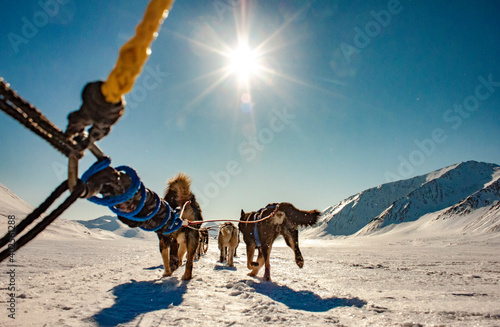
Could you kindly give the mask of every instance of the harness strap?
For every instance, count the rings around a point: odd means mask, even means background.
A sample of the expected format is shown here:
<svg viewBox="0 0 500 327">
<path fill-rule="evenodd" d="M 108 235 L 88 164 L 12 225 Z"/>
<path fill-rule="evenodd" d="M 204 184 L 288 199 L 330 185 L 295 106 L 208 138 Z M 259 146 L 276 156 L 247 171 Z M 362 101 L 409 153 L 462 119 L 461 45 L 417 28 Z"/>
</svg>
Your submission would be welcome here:
<svg viewBox="0 0 500 327">
<path fill-rule="evenodd" d="M 277 209 L 277 205 L 268 205 L 267 207 L 259 209 L 252 217 L 253 222 L 255 226 L 254 225 L 254 230 L 253 232 L 256 244 L 259 249 L 261 246 L 261 244 L 258 232 L 257 225 L 258 222 L 264 220 L 262 217 L 264 210 L 269 209 L 274 209 L 274 210 L 270 215 L 266 217 L 266 219 L 272 217 L 276 211 Z"/>
<path fill-rule="evenodd" d="M 260 238 L 259 237 L 257 227 L 257 223 L 255 223 L 254 226 L 254 236 L 257 247 L 260 248 L 261 246 Z M 264 209 L 261 209 L 261 210 L 253 215 L 253 220 L 255 221 L 259 220 L 257 218 L 258 213 L 262 211 Z"/>
</svg>

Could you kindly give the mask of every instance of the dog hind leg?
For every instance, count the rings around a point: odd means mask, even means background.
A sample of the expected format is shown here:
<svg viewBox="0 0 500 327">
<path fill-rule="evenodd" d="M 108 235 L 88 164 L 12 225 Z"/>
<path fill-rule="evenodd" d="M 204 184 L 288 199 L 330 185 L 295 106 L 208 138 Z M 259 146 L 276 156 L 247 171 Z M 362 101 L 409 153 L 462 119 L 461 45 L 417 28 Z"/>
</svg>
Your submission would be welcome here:
<svg viewBox="0 0 500 327">
<path fill-rule="evenodd" d="M 247 249 L 246 247 L 247 253 L 247 268 L 251 270 L 255 268 L 254 267 L 258 265 L 257 263 L 253 261 L 253 259 L 255 251 L 255 244 L 250 244 L 252 245 L 247 245 Z"/>
<path fill-rule="evenodd" d="M 248 267 L 253 270 L 247 275 L 249 276 L 256 276 L 261 268 L 265 263 L 265 259 L 263 255 L 263 252 L 261 248 L 259 248 L 258 251 L 258 255 L 257 262 L 251 262 L 251 267 L 252 268 Z"/>
<path fill-rule="evenodd" d="M 206 254 L 208 250 L 208 237 L 206 237 L 205 239 L 204 237 L 203 244 L 203 254 Z"/>
<path fill-rule="evenodd" d="M 179 243 L 178 250 L 178 266 L 182 266 L 183 262 L 184 256 L 187 250 L 187 239 L 185 239 L 183 238 L 188 236 L 183 236 L 179 238 L 178 239 L 178 245 Z"/>
<path fill-rule="evenodd" d="M 225 260 L 226 256 L 225 251 L 226 251 L 226 247 L 222 244 L 219 245 L 220 251 L 220 261 L 222 264 Z"/>
<path fill-rule="evenodd" d="M 227 250 L 228 261 L 227 259 L 228 264 L 230 267 L 234 267 L 233 261 L 234 251 L 231 247 L 227 247 L 227 248 L 226 252 Z"/>
<path fill-rule="evenodd" d="M 298 231 L 296 230 L 289 230 L 287 229 L 286 231 L 282 233 L 286 243 L 294 252 L 296 264 L 297 264 L 299 268 L 302 268 L 304 264 L 304 260 L 299 247 L 298 235 Z"/>
<path fill-rule="evenodd" d="M 187 233 L 186 237 L 187 249 L 187 256 L 186 267 L 185 272 L 181 279 L 184 280 L 188 280 L 192 279 L 192 275 L 193 265 L 194 258 L 198 244 L 199 238 L 197 237 L 197 233 Z"/>
<path fill-rule="evenodd" d="M 197 248 L 195 252 L 195 256 L 194 258 L 195 260 L 199 260 L 201 258 L 202 250 L 202 244 L 200 240 L 199 240 Z"/>
<path fill-rule="evenodd" d="M 164 266 L 164 271 L 163 276 L 165 277 L 170 276 L 172 275 L 172 271 L 170 265 L 170 248 L 167 246 L 165 246 L 161 251 L 161 255 L 163 260 Z"/>
<path fill-rule="evenodd" d="M 178 250 L 179 246 L 177 242 L 178 241 L 172 240 L 171 241 L 169 244 L 170 248 L 170 268 L 172 272 L 176 270 L 179 266 Z"/>
<path fill-rule="evenodd" d="M 270 263 L 270 258 L 271 246 L 262 246 L 262 254 L 265 267 L 265 272 L 263 278 L 264 281 L 271 281 L 270 270 L 271 270 Z"/>
</svg>

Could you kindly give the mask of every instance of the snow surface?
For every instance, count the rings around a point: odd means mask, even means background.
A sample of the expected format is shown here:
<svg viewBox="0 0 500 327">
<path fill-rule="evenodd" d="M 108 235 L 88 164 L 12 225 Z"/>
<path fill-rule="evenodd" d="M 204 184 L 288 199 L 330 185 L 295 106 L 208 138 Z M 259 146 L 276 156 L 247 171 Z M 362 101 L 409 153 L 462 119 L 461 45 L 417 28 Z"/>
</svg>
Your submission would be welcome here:
<svg viewBox="0 0 500 327">
<path fill-rule="evenodd" d="M 170 277 L 162 278 L 163 269 L 156 236 L 152 233 L 147 237 L 129 237 L 114 217 L 103 217 L 85 223 L 89 228 L 77 222 L 59 219 L 37 238 L 15 254 L 15 267 L 4 261 L 0 266 L 0 326 L 260 326 L 264 325 L 281 326 L 500 326 L 500 226 L 500 201 L 488 202 L 499 193 L 499 181 L 484 183 L 485 187 L 451 207 L 425 214 L 417 220 L 382 227 L 365 236 L 324 236 L 324 228 L 302 230 L 300 245 L 305 261 L 303 270 L 296 266 L 292 252 L 281 239 L 275 242 L 271 255 L 271 282 L 262 281 L 262 270 L 257 278 L 247 276 L 244 242 L 240 243 L 234 268 L 220 263 L 216 240 L 211 236 L 208 253 L 194 263 L 194 278 L 188 282 L 181 281 L 184 265 Z M 18 222 L 32 208 L 3 186 L 0 190 L 0 235 L 7 232 L 7 215 L 15 214 Z M 15 319 L 9 318 L 7 308 L 12 291 L 8 291 L 11 269 L 15 269 Z M 330 213 L 355 203 L 360 209 L 365 191 L 330 208 Z M 428 182 L 425 177 L 400 183 L 395 188 L 411 187 Z M 442 178 L 451 169 L 430 180 Z M 372 200 L 363 203 L 378 204 Z"/>
<path fill-rule="evenodd" d="M 234 268 L 218 262 L 217 242 L 211 238 L 208 253 L 194 264 L 194 280 L 185 283 L 180 280 L 184 266 L 167 278 L 161 278 L 162 268 L 157 242 L 123 237 L 112 240 L 79 238 L 49 239 L 37 239 L 16 254 L 16 320 L 9 319 L 5 310 L 0 315 L 0 326 L 261 326 L 265 324 L 276 326 L 497 326 L 500 322 L 500 260 L 498 253 L 500 242 L 498 238 L 449 237 L 441 238 L 413 232 L 410 239 L 404 230 L 396 233 L 393 229 L 387 235 L 334 240 L 301 240 L 301 246 L 305 261 L 304 269 L 300 269 L 294 264 L 292 251 L 280 241 L 273 247 L 271 263 L 273 282 L 264 282 L 259 278 L 248 277 L 243 251 L 244 245 L 240 245 Z M 7 291 L 2 289 L 2 306 L 6 306 Z M 4 273 L 0 284 L 7 285 L 8 279 Z M 9 268 L 2 264 L 2 271 Z"/>
</svg>

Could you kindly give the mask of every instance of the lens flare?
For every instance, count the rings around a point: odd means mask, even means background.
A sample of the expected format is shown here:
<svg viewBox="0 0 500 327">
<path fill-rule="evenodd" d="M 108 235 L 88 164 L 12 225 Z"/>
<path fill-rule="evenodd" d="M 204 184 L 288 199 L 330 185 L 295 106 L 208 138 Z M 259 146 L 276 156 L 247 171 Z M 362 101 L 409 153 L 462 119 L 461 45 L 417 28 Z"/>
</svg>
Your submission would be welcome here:
<svg viewBox="0 0 500 327">
<path fill-rule="evenodd" d="M 246 114 L 248 114 L 252 113 L 253 109 L 253 105 L 251 101 L 251 95 L 248 93 L 243 93 L 241 97 L 241 111 Z"/>
</svg>

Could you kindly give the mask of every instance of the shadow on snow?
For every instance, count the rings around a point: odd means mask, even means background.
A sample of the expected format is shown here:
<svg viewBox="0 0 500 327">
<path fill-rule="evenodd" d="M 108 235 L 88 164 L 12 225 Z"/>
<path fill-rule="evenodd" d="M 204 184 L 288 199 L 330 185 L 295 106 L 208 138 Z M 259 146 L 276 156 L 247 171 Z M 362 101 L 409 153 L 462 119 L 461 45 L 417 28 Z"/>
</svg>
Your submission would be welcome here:
<svg viewBox="0 0 500 327">
<path fill-rule="evenodd" d="M 291 309 L 312 312 L 325 312 L 334 308 L 352 306 L 360 308 L 367 304 L 367 302 L 356 297 L 354 298 L 339 298 L 337 297 L 323 298 L 311 291 L 297 291 L 285 286 L 275 284 L 271 282 L 263 282 L 259 283 L 254 283 L 252 287 L 254 288 L 256 292 L 267 296 L 273 300 L 282 303 Z"/>
<path fill-rule="evenodd" d="M 99 326 L 114 326 L 132 321 L 140 315 L 149 312 L 165 309 L 172 305 L 176 306 L 182 303 L 184 294 L 186 293 L 187 286 L 187 282 L 181 282 L 176 278 L 172 278 L 167 280 L 144 281 L 138 282 L 134 280 L 117 286 L 111 290 L 116 297 L 115 302 L 111 307 L 103 309 L 92 317 Z"/>
<path fill-rule="evenodd" d="M 233 267 L 219 263 L 218 263 L 214 266 L 214 270 L 217 271 L 227 270 L 232 271 L 237 271 L 236 267 Z"/>
<path fill-rule="evenodd" d="M 153 270 L 164 269 L 164 267 L 162 263 L 161 265 L 149 267 L 147 268 L 143 268 L 143 270 Z"/>
</svg>

